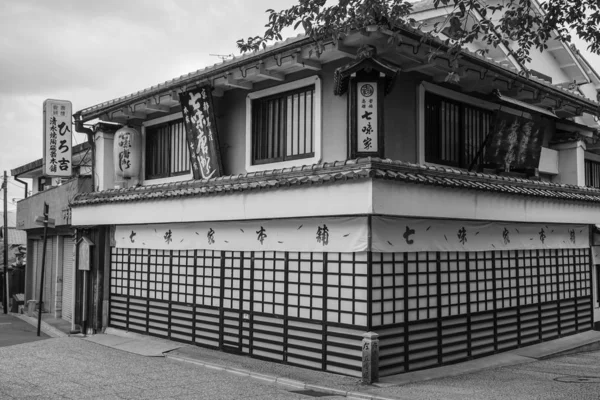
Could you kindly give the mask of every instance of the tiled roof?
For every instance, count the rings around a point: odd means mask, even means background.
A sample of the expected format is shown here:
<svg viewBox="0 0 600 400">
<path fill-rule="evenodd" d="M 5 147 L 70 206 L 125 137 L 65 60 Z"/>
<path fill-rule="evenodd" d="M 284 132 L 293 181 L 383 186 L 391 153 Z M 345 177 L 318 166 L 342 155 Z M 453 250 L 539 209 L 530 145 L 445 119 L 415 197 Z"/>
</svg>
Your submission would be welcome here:
<svg viewBox="0 0 600 400">
<path fill-rule="evenodd" d="M 293 48 L 300 47 L 311 43 L 313 39 L 301 34 L 269 46 L 264 49 L 254 52 L 250 52 L 245 54 L 181 76 L 131 94 L 92 106 L 79 111 L 74 115 L 81 115 L 83 122 L 97 117 L 101 114 L 152 96 L 189 84 L 221 75 L 240 66 L 263 59 L 268 55 L 277 54 Z M 552 89 L 561 94 L 576 98 L 582 102 L 594 113 L 600 113 L 600 105 L 577 92 L 560 86 L 555 86 L 548 82 L 532 75 L 523 78 L 513 66 L 506 66 L 491 58 L 480 55 L 463 47 L 462 53 L 468 57 L 484 62 L 488 66 L 494 66 L 500 73 L 512 72 L 514 80 L 529 82 Z M 421 41 L 426 33 L 422 30 L 406 25 L 398 28 L 402 34 L 411 34 L 416 36 L 416 40 Z M 413 5 L 413 11 L 432 8 L 432 0 L 424 0 Z M 445 42 L 438 38 L 431 38 L 432 42 L 428 44 L 442 50 L 446 46 Z"/>
<path fill-rule="evenodd" d="M 11 176 L 17 176 L 27 172 L 32 171 L 43 166 L 43 159 L 41 158 L 34 161 L 11 170 Z M 72 147 L 72 154 L 76 155 L 91 148 L 91 144 L 86 141 L 76 145 Z"/>
<path fill-rule="evenodd" d="M 232 69 L 238 64 L 246 62 L 250 60 L 259 59 L 269 53 L 282 51 L 291 46 L 303 45 L 303 42 L 309 42 L 313 40 L 301 34 L 273 44 L 255 52 L 250 52 L 215 64 L 189 73 L 154 86 L 105 102 L 80 110 L 75 114 L 82 114 L 85 120 L 85 115 L 111 107 L 129 103 L 137 99 L 151 96 L 163 92 L 169 88 L 194 82 L 200 79 L 205 79 L 212 75 L 225 72 Z"/>
<path fill-rule="evenodd" d="M 272 190 L 284 187 L 324 184 L 361 179 L 378 179 L 409 183 L 447 187 L 507 194 L 575 201 L 600 202 L 600 190 L 533 180 L 471 172 L 445 167 L 427 166 L 392 160 L 367 157 L 351 160 L 258 172 L 201 180 L 195 180 L 165 184 L 144 186 L 79 194 L 72 203 L 73 207 L 101 204 L 159 200 L 235 193 L 244 191 L 263 190 Z"/>
</svg>

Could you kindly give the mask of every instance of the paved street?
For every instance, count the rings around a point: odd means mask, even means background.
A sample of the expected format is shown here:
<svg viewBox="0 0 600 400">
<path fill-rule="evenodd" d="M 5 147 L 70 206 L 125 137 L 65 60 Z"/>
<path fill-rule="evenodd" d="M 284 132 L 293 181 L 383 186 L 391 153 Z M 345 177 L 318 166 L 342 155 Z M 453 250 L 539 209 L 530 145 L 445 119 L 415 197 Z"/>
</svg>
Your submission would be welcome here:
<svg viewBox="0 0 600 400">
<path fill-rule="evenodd" d="M 600 351 L 595 351 L 566 356 L 507 367 L 489 369 L 479 372 L 398 387 L 376 390 L 378 396 L 417 400 L 434 399 L 457 400 L 487 399 L 498 400 L 530 400 L 537 399 L 552 400 L 556 399 L 585 400 L 600 399 Z"/>
<path fill-rule="evenodd" d="M 40 337 L 37 337 L 37 328 L 11 315 L 0 312 L 0 347 L 8 346 L 35 341 L 47 339 L 50 337 L 40 331 Z"/>
<path fill-rule="evenodd" d="M 78 337 L 66 337 L 34 341 L 0 348 L 0 399 L 174 399 L 310 399 L 316 396 L 296 393 L 297 389 L 259 379 L 160 357 L 145 357 L 97 344 Z M 460 400 L 482 399 L 505 400 L 522 399 L 526 400 L 541 399 L 600 399 L 600 351 L 593 351 L 538 361 L 533 359 L 522 364 L 488 369 L 461 375 L 399 386 L 381 387 L 359 385 L 357 379 L 257 360 L 216 351 L 194 347 L 203 360 L 212 364 L 280 377 L 338 390 L 358 392 L 390 399 L 422 400 L 437 399 Z M 338 400 L 344 397 L 321 394 L 323 398 Z M 1 329 L 2 338 L 7 325 L 0 325 Z M 35 330 L 32 326 L 33 334 L 28 336 L 35 339 Z"/>
<path fill-rule="evenodd" d="M 144 357 L 116 350 L 77 338 L 59 338 L 0 348 L 0 399 L 212 399 L 308 399 L 312 397 L 289 392 L 295 389 L 250 378 L 169 360 L 161 357 Z M 342 397 L 328 397 L 328 399 L 339 399 Z"/>
</svg>

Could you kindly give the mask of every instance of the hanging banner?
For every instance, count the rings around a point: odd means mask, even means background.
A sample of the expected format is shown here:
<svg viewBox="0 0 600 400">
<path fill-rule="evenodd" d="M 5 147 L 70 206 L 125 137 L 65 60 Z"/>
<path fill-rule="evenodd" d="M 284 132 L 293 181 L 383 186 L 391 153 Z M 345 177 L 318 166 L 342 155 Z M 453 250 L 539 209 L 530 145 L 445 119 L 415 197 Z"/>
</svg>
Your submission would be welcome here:
<svg viewBox="0 0 600 400">
<path fill-rule="evenodd" d="M 589 230 L 587 225 L 533 224 L 504 223 L 500 222 L 471 222 L 455 220 L 439 220 L 384 217 L 373 217 L 372 224 L 372 252 L 409 252 L 432 251 L 482 251 L 538 249 L 585 248 L 589 247 Z"/>
<path fill-rule="evenodd" d="M 218 135 L 212 100 L 212 95 L 210 87 L 206 86 L 179 94 L 181 103 L 190 155 L 190 161 L 192 168 L 194 179 L 207 179 L 222 176 L 222 170 Z"/>
<path fill-rule="evenodd" d="M 44 138 L 43 155 L 43 175 L 50 177 L 71 177 L 72 173 L 72 105 L 70 101 L 48 99 L 43 102 L 43 134 Z"/>
<path fill-rule="evenodd" d="M 538 117 L 532 120 L 508 112 L 498 111 L 496 117 L 492 136 L 488 142 L 485 153 L 485 164 L 494 164 L 508 171 L 515 169 L 529 169 L 538 168 L 539 164 L 542 143 L 547 123 L 544 119 Z"/>
<path fill-rule="evenodd" d="M 378 153 L 379 148 L 378 139 L 379 135 L 378 131 L 379 127 L 378 120 L 378 102 L 377 81 L 369 82 L 357 82 L 357 93 L 356 97 L 357 101 L 356 107 L 357 111 L 357 152 L 362 153 Z"/>
<path fill-rule="evenodd" d="M 368 230 L 366 217 L 349 217 L 347 218 L 312 218 L 304 219 L 216 222 L 181 223 L 144 225 L 118 225 L 115 230 L 115 243 L 117 248 L 138 248 L 183 250 L 196 249 L 205 249 L 239 251 L 291 251 L 314 252 L 364 252 L 368 246 Z"/>
</svg>

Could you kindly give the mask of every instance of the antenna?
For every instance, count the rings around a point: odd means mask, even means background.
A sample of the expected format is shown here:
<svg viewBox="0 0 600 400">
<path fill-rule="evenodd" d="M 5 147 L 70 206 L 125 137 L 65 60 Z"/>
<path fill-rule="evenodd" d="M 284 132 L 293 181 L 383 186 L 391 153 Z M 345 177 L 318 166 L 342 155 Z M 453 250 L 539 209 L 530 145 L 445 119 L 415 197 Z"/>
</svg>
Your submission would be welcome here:
<svg viewBox="0 0 600 400">
<path fill-rule="evenodd" d="M 221 54 L 209 54 L 209 56 L 214 56 L 219 58 L 224 61 L 230 58 L 234 57 L 234 55 L 232 54 L 223 55 Z"/>
</svg>

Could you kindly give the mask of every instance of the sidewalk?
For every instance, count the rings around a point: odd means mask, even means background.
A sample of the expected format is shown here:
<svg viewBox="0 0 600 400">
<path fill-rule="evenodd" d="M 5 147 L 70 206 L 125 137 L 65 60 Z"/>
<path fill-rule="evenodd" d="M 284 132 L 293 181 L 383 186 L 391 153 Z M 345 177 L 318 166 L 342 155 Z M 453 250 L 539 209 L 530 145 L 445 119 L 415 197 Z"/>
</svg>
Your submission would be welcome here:
<svg viewBox="0 0 600 400">
<path fill-rule="evenodd" d="M 404 385 L 474 373 L 493 368 L 531 364 L 551 357 L 584 351 L 600 350 L 600 332 L 591 331 L 498 354 L 457 364 L 385 377 L 373 385 L 363 385 L 358 378 L 345 376 L 297 367 L 224 352 L 123 331 L 108 327 L 105 334 L 99 334 L 85 337 L 84 340 L 116 349 L 145 356 L 162 356 L 175 361 L 195 364 L 213 370 L 217 370 L 301 389 L 322 396 L 330 395 L 361 399 L 385 400 L 405 398 Z M 66 332 L 58 332 L 64 336 Z M 37 320 L 30 318 L 36 324 Z"/>
<path fill-rule="evenodd" d="M 65 320 L 56 318 L 51 315 L 46 313 L 42 313 L 42 319 L 41 323 L 40 330 L 46 334 L 51 337 L 63 337 L 70 336 L 71 323 Z M 34 313 L 34 317 L 30 317 L 25 314 L 12 313 L 10 314 L 14 316 L 36 327 L 37 327 L 38 323 L 38 317 L 37 313 L 38 312 Z"/>
</svg>

